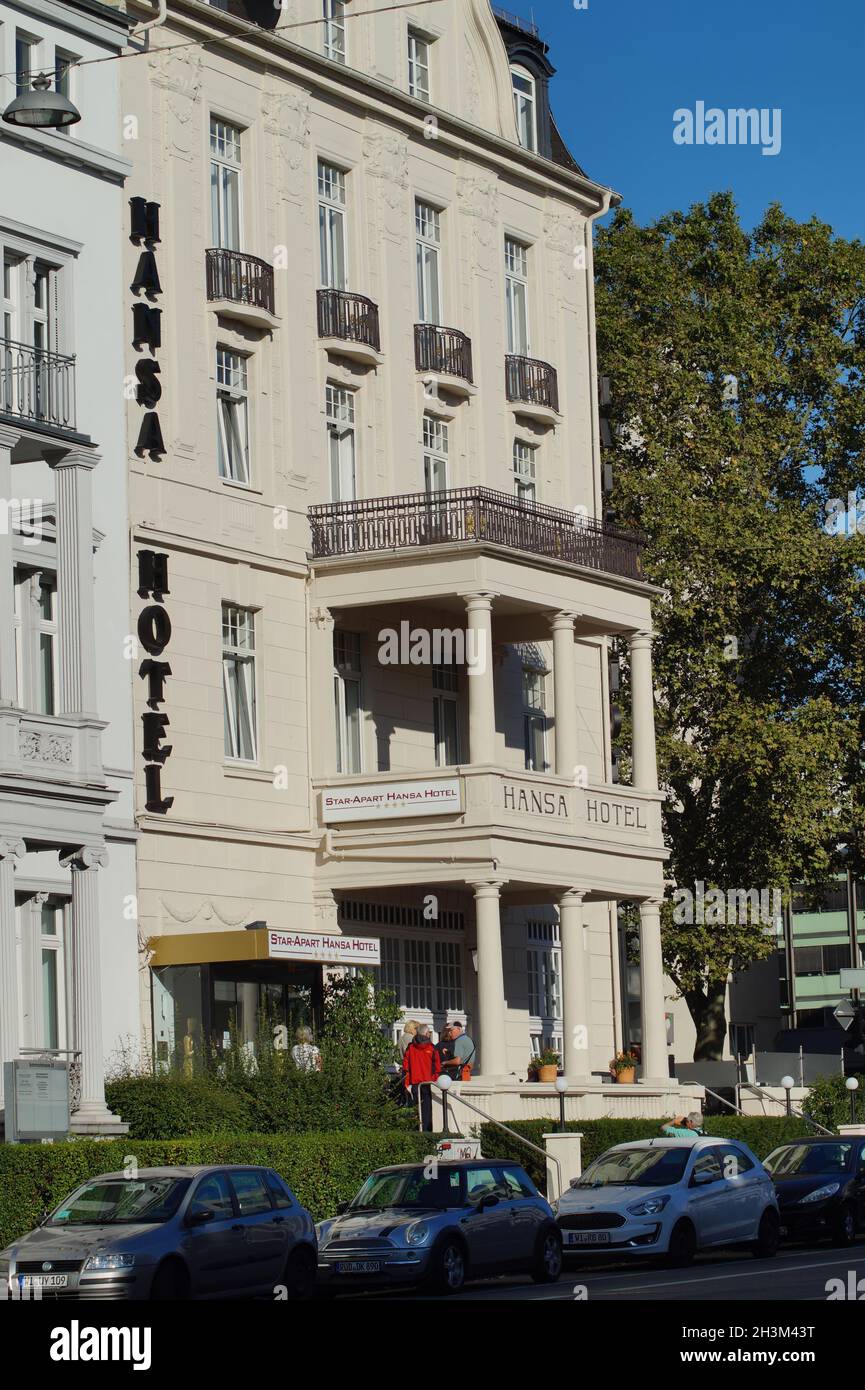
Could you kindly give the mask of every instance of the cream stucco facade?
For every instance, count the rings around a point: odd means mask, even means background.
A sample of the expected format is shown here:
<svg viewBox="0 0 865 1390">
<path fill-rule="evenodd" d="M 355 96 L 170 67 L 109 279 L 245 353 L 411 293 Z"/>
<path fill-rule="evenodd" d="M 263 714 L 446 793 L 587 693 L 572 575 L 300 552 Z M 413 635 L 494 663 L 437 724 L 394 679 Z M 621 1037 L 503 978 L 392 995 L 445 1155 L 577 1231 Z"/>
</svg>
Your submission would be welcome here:
<svg viewBox="0 0 865 1390">
<path fill-rule="evenodd" d="M 131 194 L 152 219 L 127 246 L 128 305 L 160 310 L 159 332 L 129 344 L 127 373 L 156 360 L 160 390 L 129 401 L 132 609 L 146 663 L 136 687 L 139 926 L 151 954 L 140 1006 L 161 1057 L 187 1057 L 234 1026 L 247 1033 L 266 996 L 293 1021 L 316 1002 L 320 967 L 267 960 L 261 927 L 377 939 L 380 978 L 397 990 L 407 1018 L 467 1018 L 484 1078 L 524 1075 L 531 1048 L 555 1041 L 569 1077 L 588 1085 L 622 1044 L 615 904 L 623 897 L 641 900 L 644 1079 L 668 1078 L 658 914 L 664 863 L 652 722 L 651 589 L 640 577 L 637 543 L 602 523 L 592 282 L 592 221 L 612 200 L 556 147 L 556 158 L 520 144 L 506 43 L 487 0 L 454 0 L 345 20 L 345 34 L 319 23 L 321 0 L 283 4 L 270 30 L 195 0 L 170 0 L 166 22 L 150 31 L 150 53 L 121 65 Z M 607 640 L 630 641 L 634 695 L 634 786 L 611 782 Z M 411 815 L 324 813 L 325 799 L 347 793 L 387 800 L 389 789 L 413 802 Z M 382 659 L 390 632 L 399 659 Z M 447 784 L 435 806 L 430 782 Z"/>
</svg>

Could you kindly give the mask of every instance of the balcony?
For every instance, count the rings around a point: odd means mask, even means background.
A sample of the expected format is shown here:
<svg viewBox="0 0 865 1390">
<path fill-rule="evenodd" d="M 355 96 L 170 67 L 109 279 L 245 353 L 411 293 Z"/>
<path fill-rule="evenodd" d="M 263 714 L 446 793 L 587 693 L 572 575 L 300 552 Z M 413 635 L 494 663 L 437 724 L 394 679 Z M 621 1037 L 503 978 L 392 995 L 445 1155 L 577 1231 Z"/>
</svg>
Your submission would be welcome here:
<svg viewBox="0 0 865 1390">
<path fill-rule="evenodd" d="M 276 324 L 273 268 L 260 258 L 236 251 L 219 248 L 206 249 L 206 280 L 207 298 L 217 313 L 257 328 L 273 328 Z"/>
<path fill-rule="evenodd" d="M 9 708 L 0 711 L 0 774 L 10 773 L 34 779 L 94 785 L 104 784 L 100 739 L 105 722 L 70 715 L 50 716 Z"/>
<path fill-rule="evenodd" d="M 462 331 L 433 324 L 415 324 L 415 359 L 417 371 L 434 378 L 437 384 L 457 395 L 465 397 L 474 394 L 471 341 Z"/>
<path fill-rule="evenodd" d="M 642 580 L 640 558 L 643 540 L 639 535 L 605 523 L 534 502 L 522 502 L 511 495 L 479 486 L 437 492 L 364 499 L 351 502 L 320 504 L 309 509 L 313 558 L 399 550 L 442 544 L 480 544 L 533 555 L 636 581 Z"/>
<path fill-rule="evenodd" d="M 377 305 L 366 296 L 330 288 L 322 288 L 317 291 L 317 316 L 319 337 L 327 350 L 367 365 L 377 365 L 383 360 L 380 350 L 379 318 Z"/>
<path fill-rule="evenodd" d="M 76 430 L 75 384 L 75 357 L 55 353 L 7 339 L 0 339 L 0 414 L 23 422 L 71 432 Z"/>
<path fill-rule="evenodd" d="M 506 355 L 505 360 L 505 387 L 507 400 L 518 405 L 520 412 L 542 422 L 553 423 L 559 415 L 558 387 L 556 369 L 546 362 L 522 356 Z"/>
</svg>

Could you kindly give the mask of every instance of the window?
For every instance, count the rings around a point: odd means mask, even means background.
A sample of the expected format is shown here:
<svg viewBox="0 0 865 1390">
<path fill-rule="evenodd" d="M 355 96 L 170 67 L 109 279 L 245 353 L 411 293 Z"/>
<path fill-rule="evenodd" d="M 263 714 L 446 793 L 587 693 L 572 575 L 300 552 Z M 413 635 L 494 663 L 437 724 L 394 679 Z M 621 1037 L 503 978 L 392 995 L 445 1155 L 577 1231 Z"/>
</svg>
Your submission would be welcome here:
<svg viewBox="0 0 865 1390">
<path fill-rule="evenodd" d="M 234 1209 L 226 1175 L 219 1173 L 208 1175 L 200 1182 L 191 1199 L 187 1215 L 191 1217 L 205 1211 L 213 1211 L 216 1220 L 228 1220 L 234 1215 Z"/>
<path fill-rule="evenodd" d="M 696 1186 L 695 1178 L 701 1177 L 704 1182 L 715 1181 L 720 1181 L 723 1176 L 720 1164 L 720 1156 L 723 1151 L 719 1148 L 712 1148 L 699 1153 L 694 1163 L 690 1183 Z"/>
<path fill-rule="evenodd" d="M 409 29 L 408 34 L 408 77 L 409 95 L 421 101 L 430 102 L 430 42 L 415 30 Z"/>
<path fill-rule="evenodd" d="M 460 951 L 458 943 L 451 941 L 438 941 L 434 941 L 436 992 L 436 1007 L 439 1012 L 458 1011 L 462 1009 L 462 997 Z"/>
<path fill-rule="evenodd" d="M 457 765 L 459 761 L 458 716 L 458 674 L 455 666 L 434 665 L 432 669 L 434 696 L 434 735 L 437 767 L 449 767 Z"/>
<path fill-rule="evenodd" d="M 532 502 L 536 500 L 536 480 L 535 447 L 515 439 L 513 447 L 513 470 L 515 494 L 520 502 Z"/>
<path fill-rule="evenodd" d="M 346 177 L 345 172 L 321 160 L 318 164 L 319 231 L 320 237 L 320 267 L 321 283 L 323 287 L 343 290 L 347 288 L 346 225 L 345 211 L 346 205 Z"/>
<path fill-rule="evenodd" d="M 527 963 L 529 994 L 529 1013 L 543 1022 L 552 1023 L 561 1017 L 560 972 L 560 948 L 541 949 L 532 947 L 527 950 Z"/>
<path fill-rule="evenodd" d="M 241 245 L 241 129 L 211 116 L 210 125 L 212 234 L 214 247 L 238 251 Z"/>
<path fill-rule="evenodd" d="M 543 672 L 535 668 L 523 667 L 522 684 L 524 716 L 525 762 L 526 770 L 541 772 L 547 770 L 548 765 L 546 757 L 546 678 Z"/>
<path fill-rule="evenodd" d="M 56 92 L 68 98 L 72 98 L 72 70 L 79 60 L 79 56 L 56 47 L 54 62 L 54 85 Z"/>
<path fill-rule="evenodd" d="M 40 41 L 36 38 L 18 29 L 15 34 L 15 73 L 16 95 L 20 96 L 31 89 L 33 77 L 38 74 L 39 65 L 38 61 Z"/>
<path fill-rule="evenodd" d="M 426 413 L 422 421 L 423 437 L 423 452 L 425 489 L 428 494 L 444 491 L 447 487 L 448 433 L 448 424 Z"/>
<path fill-rule="evenodd" d="M 360 773 L 362 769 L 361 738 L 361 677 L 360 634 L 351 632 L 334 631 L 334 692 L 337 745 L 337 770 L 341 773 Z"/>
<path fill-rule="evenodd" d="M 249 484 L 248 392 L 246 358 L 225 349 L 217 348 L 217 451 L 219 476 L 225 480 L 245 484 Z"/>
<path fill-rule="evenodd" d="M 463 998 L 461 941 L 436 941 L 382 936 L 381 940 L 381 968 L 376 974 L 375 988 L 392 991 L 403 1010 L 463 1014 Z M 429 926 L 439 926 L 440 922 L 429 922 Z"/>
<path fill-rule="evenodd" d="M 66 1044 L 65 917 L 64 905 L 56 900 L 49 899 L 39 907 L 40 970 L 41 974 L 41 1026 L 37 1045 L 50 1049 L 60 1049 Z"/>
<path fill-rule="evenodd" d="M 336 62 L 346 64 L 346 43 L 345 0 L 323 0 L 324 30 L 324 52 L 326 57 Z"/>
<path fill-rule="evenodd" d="M 437 324 L 441 322 L 440 274 L 439 260 L 441 237 L 440 214 L 437 208 L 418 200 L 415 206 L 418 297 L 418 310 L 419 322 Z"/>
<path fill-rule="evenodd" d="M 50 572 L 38 572 L 16 567 L 14 577 L 15 590 L 14 623 L 15 633 L 18 701 L 22 708 L 38 714 L 52 715 L 56 713 L 57 667 L 57 605 L 56 576 Z"/>
<path fill-rule="evenodd" d="M 284 1210 L 292 1207 L 292 1199 L 279 1177 L 271 1171 L 265 1171 L 265 1179 L 273 1205 L 277 1210 Z"/>
<path fill-rule="evenodd" d="M 432 1010 L 434 996 L 431 957 L 431 941 L 408 939 L 403 942 L 405 970 L 405 1007 L 412 1009 L 421 1009 Z"/>
<path fill-rule="evenodd" d="M 519 143 L 528 150 L 537 151 L 537 131 L 535 81 L 524 68 L 514 66 L 511 70 L 514 104 Z"/>
<path fill-rule="evenodd" d="M 512 238 L 505 237 L 505 263 L 507 350 L 512 355 L 527 356 L 529 352 L 528 313 L 528 248 Z"/>
<path fill-rule="evenodd" d="M 230 1180 L 241 1216 L 262 1214 L 271 1210 L 271 1203 L 266 1184 L 260 1174 L 252 1172 L 231 1172 Z"/>
<path fill-rule="evenodd" d="M 331 498 L 333 502 L 354 501 L 356 496 L 355 453 L 355 411 L 354 392 L 328 383 L 326 389 L 326 423 L 328 439 L 330 474 Z"/>
<path fill-rule="evenodd" d="M 224 721 L 224 747 L 226 758 L 253 762 L 256 758 L 256 714 L 254 611 L 223 603 L 222 612 Z"/>
</svg>

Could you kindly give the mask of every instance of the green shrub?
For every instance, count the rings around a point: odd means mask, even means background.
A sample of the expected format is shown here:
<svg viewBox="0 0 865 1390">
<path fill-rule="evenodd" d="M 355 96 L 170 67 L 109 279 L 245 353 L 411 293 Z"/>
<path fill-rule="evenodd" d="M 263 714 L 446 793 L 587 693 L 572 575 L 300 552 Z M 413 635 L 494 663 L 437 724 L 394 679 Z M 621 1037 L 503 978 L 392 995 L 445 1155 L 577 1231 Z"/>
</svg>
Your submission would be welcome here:
<svg viewBox="0 0 865 1390">
<path fill-rule="evenodd" d="M 176 1164 L 245 1163 L 271 1166 L 283 1176 L 316 1221 L 335 1214 L 337 1203 L 353 1196 L 368 1173 L 378 1166 L 421 1159 L 434 1149 L 434 1136 L 416 1133 L 376 1131 L 294 1135 L 228 1134 L 187 1139 L 138 1142 L 128 1140 L 79 1140 L 48 1145 L 0 1145 L 0 1249 L 32 1228 L 89 1176 L 122 1169 L 131 1157 L 140 1168 Z"/>
<path fill-rule="evenodd" d="M 806 1106 L 808 1114 L 817 1122 L 827 1128 L 834 1129 L 840 1124 L 851 1123 L 850 1094 L 845 1085 L 845 1078 L 839 1074 L 819 1078 L 811 1087 Z M 859 1083 L 859 1089 L 856 1095 L 856 1110 L 857 1122 L 865 1122 L 865 1074 L 859 1074 L 857 1078 Z"/>
<path fill-rule="evenodd" d="M 240 1133 L 258 1127 L 251 1123 L 245 1097 L 206 1074 L 190 1078 L 169 1074 L 129 1076 L 107 1082 L 106 1099 L 111 1110 L 130 1126 L 130 1139 L 178 1139 L 201 1134 Z"/>
<path fill-rule="evenodd" d="M 705 1127 L 708 1134 L 743 1140 L 760 1160 L 785 1139 L 815 1133 L 812 1127 L 800 1120 L 783 1117 L 742 1116 L 732 1115 L 706 1117 Z M 567 1122 L 566 1129 L 582 1133 L 582 1169 L 615 1144 L 661 1136 L 661 1127 L 667 1120 L 621 1119 L 602 1119 Z M 542 1191 L 546 1191 L 546 1169 L 544 1160 L 521 1143 L 489 1123 L 480 1127 L 482 1151 L 485 1155 L 514 1160 L 522 1165 Z M 558 1121 L 550 1120 L 508 1121 L 509 1128 L 543 1149 L 543 1134 L 555 1130 Z"/>
</svg>

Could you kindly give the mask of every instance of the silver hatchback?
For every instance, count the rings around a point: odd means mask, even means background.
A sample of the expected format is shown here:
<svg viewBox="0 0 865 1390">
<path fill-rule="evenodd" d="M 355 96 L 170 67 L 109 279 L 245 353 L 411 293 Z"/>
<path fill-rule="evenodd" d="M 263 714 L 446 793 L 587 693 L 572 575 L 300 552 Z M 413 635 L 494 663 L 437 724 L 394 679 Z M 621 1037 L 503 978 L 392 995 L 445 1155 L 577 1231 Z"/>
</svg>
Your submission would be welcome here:
<svg viewBox="0 0 865 1390">
<path fill-rule="evenodd" d="M 538 1283 L 556 1282 L 562 1268 L 562 1243 L 552 1210 L 522 1168 L 514 1163 L 489 1159 L 451 1162 L 439 1159 L 378 1169 L 369 1176 L 351 1202 L 342 1204 L 337 1216 L 318 1225 L 320 1287 L 324 1291 L 345 1292 L 368 1287 L 423 1283 L 442 1293 L 458 1293 L 467 1278 L 483 1275 L 526 1272 Z"/>
<path fill-rule="evenodd" d="M 0 1253 L 0 1279 L 12 1297 L 75 1299 L 170 1299 L 266 1296 L 288 1298 L 310 1297 L 316 1279 L 316 1238 L 313 1220 L 278 1174 L 267 1167 L 239 1166 L 162 1167 L 103 1174 L 86 1181 L 35 1229 Z"/>
</svg>

